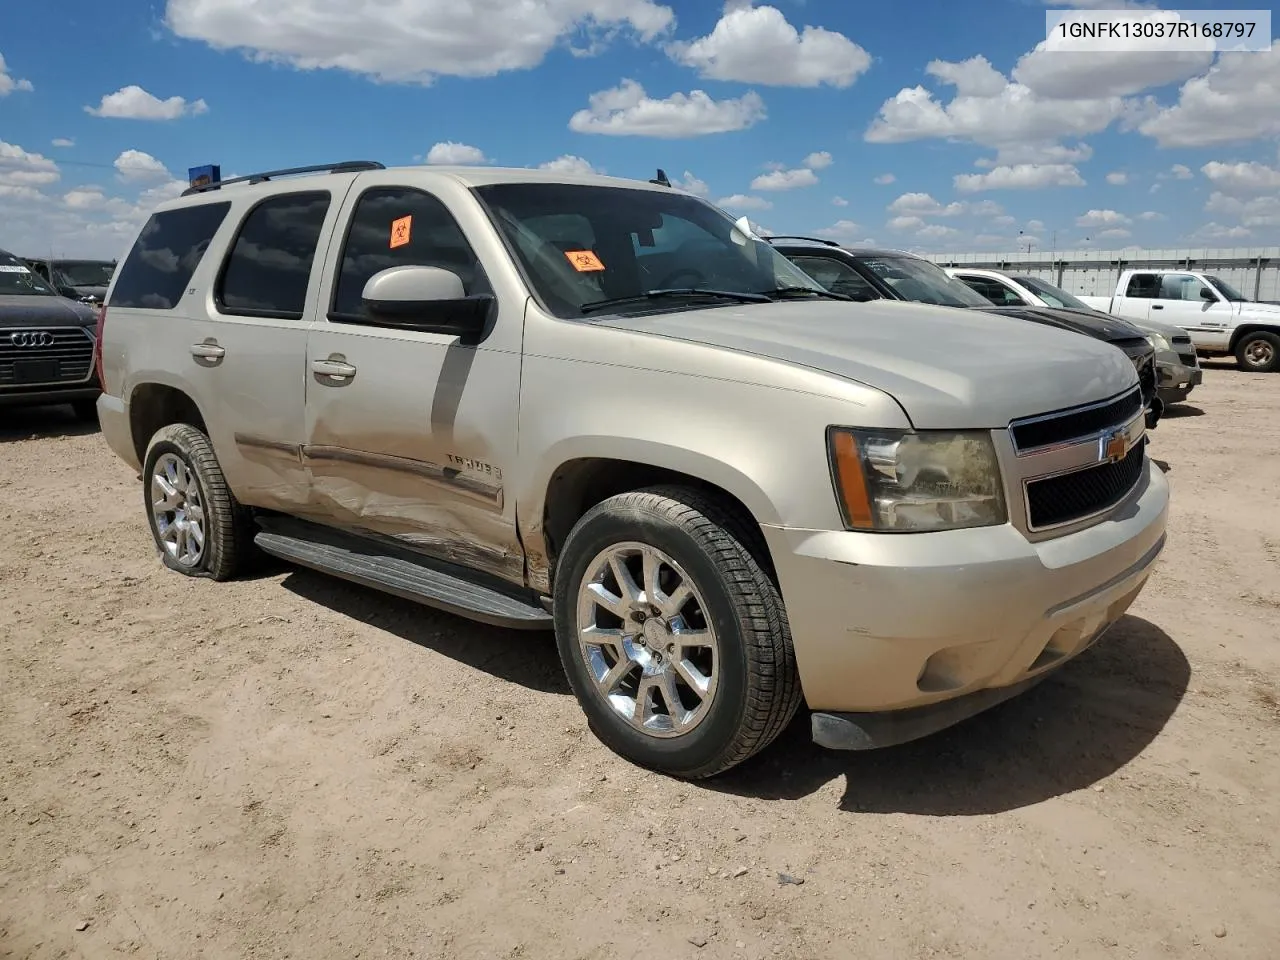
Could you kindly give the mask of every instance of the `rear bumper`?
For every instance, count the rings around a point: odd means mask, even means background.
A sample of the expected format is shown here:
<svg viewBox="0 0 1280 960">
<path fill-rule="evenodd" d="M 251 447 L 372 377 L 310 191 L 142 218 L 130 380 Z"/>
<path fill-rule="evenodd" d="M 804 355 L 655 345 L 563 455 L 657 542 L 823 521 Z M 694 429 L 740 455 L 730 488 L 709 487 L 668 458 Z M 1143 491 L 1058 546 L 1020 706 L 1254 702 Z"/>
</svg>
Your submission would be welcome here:
<svg viewBox="0 0 1280 960">
<path fill-rule="evenodd" d="M 140 472 L 141 466 L 134 448 L 128 403 L 121 399 L 104 393 L 98 397 L 97 407 L 101 433 L 112 451 L 135 470 Z"/>
</svg>

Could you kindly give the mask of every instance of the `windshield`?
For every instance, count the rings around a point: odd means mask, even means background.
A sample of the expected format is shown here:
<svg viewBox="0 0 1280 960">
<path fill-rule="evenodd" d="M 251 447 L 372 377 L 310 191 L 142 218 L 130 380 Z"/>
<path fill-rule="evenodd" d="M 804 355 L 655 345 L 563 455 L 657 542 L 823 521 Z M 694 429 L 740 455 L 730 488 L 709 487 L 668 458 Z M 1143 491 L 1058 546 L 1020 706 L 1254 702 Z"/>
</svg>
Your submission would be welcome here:
<svg viewBox="0 0 1280 960">
<path fill-rule="evenodd" d="M 0 295 L 19 295 L 56 296 L 56 292 L 24 263 L 11 255 L 0 253 Z"/>
<path fill-rule="evenodd" d="M 51 266 L 63 276 L 68 284 L 72 286 L 108 286 L 115 268 L 113 263 L 102 261 L 57 261 Z"/>
<path fill-rule="evenodd" d="M 703 308 L 710 306 L 705 298 L 643 299 L 650 291 L 696 288 L 738 294 L 769 294 L 795 287 L 822 296 L 826 291 L 767 244 L 744 233 L 727 214 L 705 201 L 683 193 L 606 186 L 545 183 L 512 183 L 483 186 L 475 190 L 518 258 L 540 302 L 554 314 L 566 319 L 611 312 L 598 309 L 602 302 L 641 297 L 641 302 L 610 304 L 611 311 L 647 312 Z M 741 302 L 725 296 L 725 305 Z"/>
<path fill-rule="evenodd" d="M 1245 296 L 1228 283 L 1215 276 L 1209 275 L 1205 275 L 1205 279 L 1224 297 L 1229 301 L 1248 302 Z"/>
<path fill-rule="evenodd" d="M 958 307 L 992 307 L 992 303 L 962 282 L 951 277 L 932 262 L 909 256 L 878 256 L 874 257 L 859 257 L 858 262 L 873 273 L 905 299 L 911 301 Z"/>
<path fill-rule="evenodd" d="M 1081 310 L 1093 310 L 1087 304 L 1070 294 L 1055 286 L 1035 277 L 1013 277 L 1015 281 L 1034 292 L 1051 307 Z"/>
</svg>

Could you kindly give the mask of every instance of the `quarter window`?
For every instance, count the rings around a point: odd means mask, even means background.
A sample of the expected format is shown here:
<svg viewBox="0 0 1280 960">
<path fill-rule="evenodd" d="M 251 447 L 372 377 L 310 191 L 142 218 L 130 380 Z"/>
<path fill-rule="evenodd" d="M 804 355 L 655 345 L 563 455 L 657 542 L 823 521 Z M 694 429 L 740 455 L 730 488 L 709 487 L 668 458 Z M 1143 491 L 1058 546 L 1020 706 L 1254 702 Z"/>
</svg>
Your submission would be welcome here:
<svg viewBox="0 0 1280 960">
<path fill-rule="evenodd" d="M 272 197 L 256 205 L 245 218 L 225 264 L 216 291 L 216 300 L 223 313 L 289 319 L 302 319 L 315 254 L 330 201 L 329 192 L 302 192 Z"/>
<path fill-rule="evenodd" d="M 363 290 L 369 279 L 381 270 L 404 265 L 434 266 L 450 270 L 461 277 L 466 295 L 491 292 L 488 281 L 476 256 L 456 220 L 440 200 L 419 190 L 400 187 L 368 189 L 357 202 L 346 237 L 330 317 L 349 321 L 365 319 L 362 304 Z"/>
<path fill-rule="evenodd" d="M 123 265 L 111 295 L 109 306 L 150 309 L 173 309 L 180 301 L 207 248 L 230 209 L 230 202 L 216 202 L 192 205 L 153 214 L 144 225 Z"/>
</svg>

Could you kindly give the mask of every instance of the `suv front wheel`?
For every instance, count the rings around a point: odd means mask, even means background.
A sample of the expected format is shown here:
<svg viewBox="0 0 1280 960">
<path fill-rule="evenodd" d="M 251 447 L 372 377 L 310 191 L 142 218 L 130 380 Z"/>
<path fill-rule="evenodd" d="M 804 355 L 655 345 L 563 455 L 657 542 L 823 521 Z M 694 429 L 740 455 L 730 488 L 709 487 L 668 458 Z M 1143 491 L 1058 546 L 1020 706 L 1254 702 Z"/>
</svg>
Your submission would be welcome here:
<svg viewBox="0 0 1280 960">
<path fill-rule="evenodd" d="M 745 760 L 771 743 L 795 714 L 802 697 L 789 629 L 780 593 L 749 547 L 760 539 L 717 500 L 685 487 L 663 487 L 621 494 L 596 505 L 581 518 L 568 537 L 557 563 L 554 610 L 558 649 L 570 683 L 594 733 L 612 750 L 640 766 L 691 779 L 713 776 Z"/>
<path fill-rule="evenodd" d="M 172 424 L 159 429 L 150 441 L 144 461 L 144 504 L 155 543 L 166 566 L 184 575 L 227 580 L 235 576 L 252 550 L 252 534 L 244 509 L 232 497 L 207 435 L 189 424 Z"/>
</svg>

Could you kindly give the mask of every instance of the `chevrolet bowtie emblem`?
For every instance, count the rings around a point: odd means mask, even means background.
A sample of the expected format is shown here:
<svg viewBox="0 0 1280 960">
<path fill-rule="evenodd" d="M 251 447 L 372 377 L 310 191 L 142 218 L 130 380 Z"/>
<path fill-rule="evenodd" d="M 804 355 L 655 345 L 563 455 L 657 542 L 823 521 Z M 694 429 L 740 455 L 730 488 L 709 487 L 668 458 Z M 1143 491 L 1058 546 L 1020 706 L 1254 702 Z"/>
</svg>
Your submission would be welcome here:
<svg viewBox="0 0 1280 960">
<path fill-rule="evenodd" d="M 1116 429 L 1103 434 L 1099 441 L 1099 461 L 1106 463 L 1114 463 L 1124 458 L 1128 451 L 1128 441 L 1127 432 L 1123 429 Z"/>
</svg>

